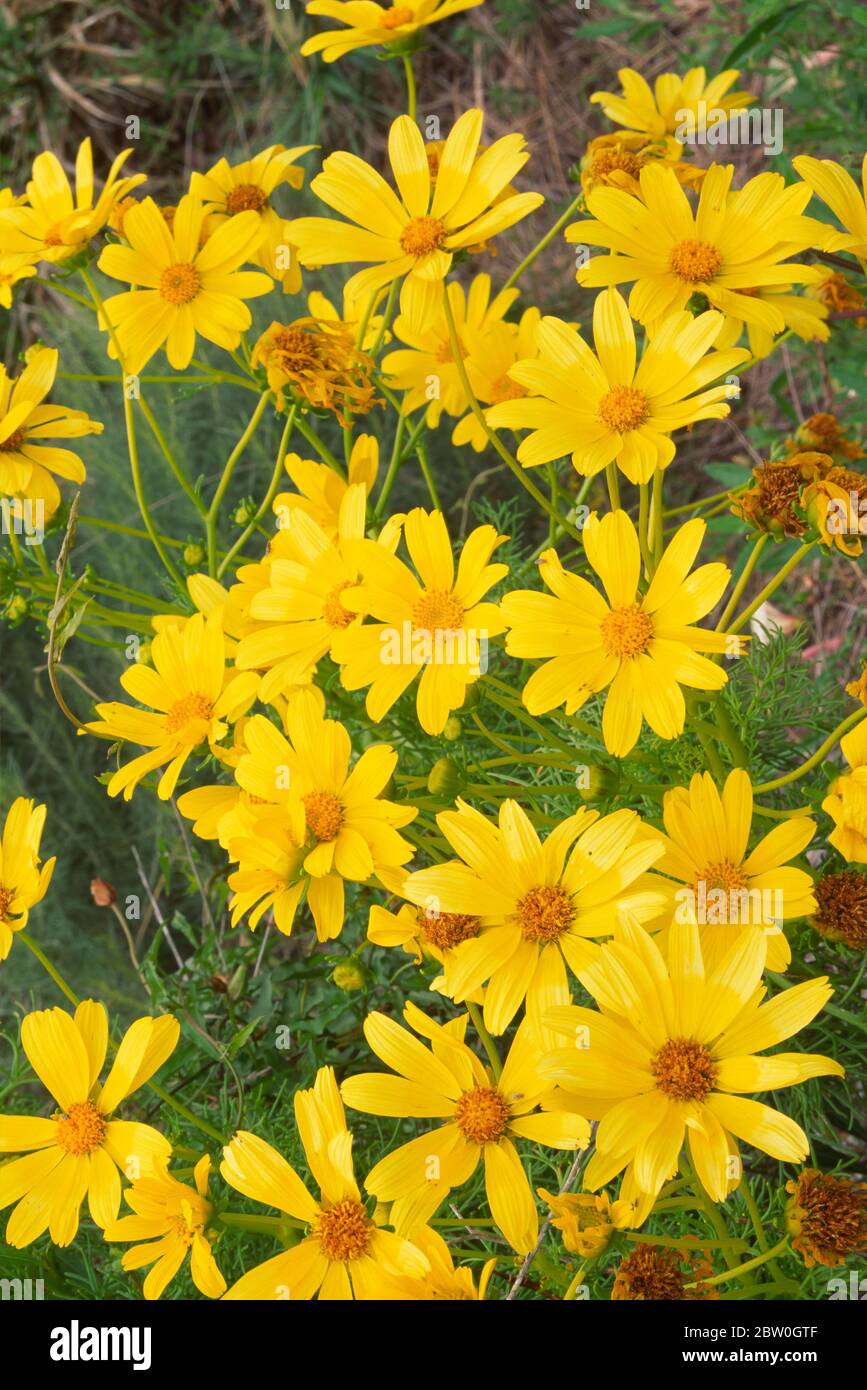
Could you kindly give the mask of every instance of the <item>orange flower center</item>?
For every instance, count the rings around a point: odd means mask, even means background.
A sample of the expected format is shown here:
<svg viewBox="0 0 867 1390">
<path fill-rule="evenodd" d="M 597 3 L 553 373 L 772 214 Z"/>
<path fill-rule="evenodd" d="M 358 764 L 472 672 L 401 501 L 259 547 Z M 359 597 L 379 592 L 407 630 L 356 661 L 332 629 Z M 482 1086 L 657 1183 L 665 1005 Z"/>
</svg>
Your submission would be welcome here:
<svg viewBox="0 0 867 1390">
<path fill-rule="evenodd" d="M 392 30 L 413 20 L 414 16 L 411 7 L 393 4 L 391 9 L 383 14 L 380 19 L 380 27 L 387 30 Z"/>
<path fill-rule="evenodd" d="M 678 278 L 690 284 L 704 283 L 712 279 L 722 265 L 722 255 L 716 247 L 707 243 L 695 240 L 687 240 L 676 245 L 672 250 L 670 258 L 670 268 Z"/>
<path fill-rule="evenodd" d="M 101 1145 L 104 1139 L 106 1130 L 105 1119 L 91 1100 L 71 1105 L 66 1115 L 59 1116 L 57 1123 L 57 1143 L 61 1148 L 74 1155 L 79 1156 L 88 1154 Z"/>
<path fill-rule="evenodd" d="M 189 303 L 199 294 L 201 287 L 201 278 L 195 266 L 189 262 L 169 267 L 162 272 L 159 285 L 159 292 L 162 298 L 171 304 L 180 305 Z"/>
<path fill-rule="evenodd" d="M 26 440 L 27 434 L 26 427 L 22 426 L 10 434 L 4 441 L 0 442 L 0 452 L 5 453 L 14 452 L 21 448 Z"/>
<path fill-rule="evenodd" d="M 708 891 L 721 889 L 727 892 L 748 887 L 748 880 L 741 871 L 741 867 L 733 864 L 729 861 L 721 861 L 708 864 L 696 884 L 703 881 Z"/>
<path fill-rule="evenodd" d="M 681 1038 L 667 1040 L 653 1058 L 651 1065 L 657 1088 L 670 1098 L 679 1101 L 703 1101 L 715 1085 L 716 1067 L 709 1051 L 704 1045 L 694 1040 Z"/>
<path fill-rule="evenodd" d="M 505 375 L 493 382 L 490 388 L 490 403 L 494 404 L 521 398 L 527 394 L 525 388 Z"/>
<path fill-rule="evenodd" d="M 632 177 L 637 178 L 645 161 L 637 155 L 624 151 L 606 150 L 598 153 L 592 157 L 590 168 L 591 179 L 596 180 L 603 178 L 615 170 L 624 172 Z"/>
<path fill-rule="evenodd" d="M 230 191 L 226 200 L 227 211 L 232 215 L 247 210 L 259 211 L 268 205 L 268 197 L 264 190 L 253 184 L 241 184 Z"/>
<path fill-rule="evenodd" d="M 600 631 L 603 645 L 610 655 L 622 658 L 633 658 L 645 652 L 654 635 L 654 630 L 652 620 L 637 603 L 611 610 L 601 622 Z"/>
<path fill-rule="evenodd" d="M 60 224 L 56 223 L 47 231 L 44 237 L 44 245 L 51 247 L 55 247 L 63 244 L 63 238 L 60 229 Z"/>
<path fill-rule="evenodd" d="M 191 1247 L 196 1233 L 202 1230 L 203 1222 L 190 1223 L 185 1216 L 181 1215 L 167 1217 L 167 1223 L 173 1234 L 187 1246 Z"/>
<path fill-rule="evenodd" d="M 375 1229 L 360 1201 L 350 1198 L 345 1198 L 320 1213 L 315 1229 L 323 1253 L 328 1260 L 343 1262 L 359 1259 L 367 1253 Z"/>
<path fill-rule="evenodd" d="M 189 694 L 173 704 L 166 715 L 166 732 L 170 734 L 178 733 L 194 721 L 201 721 L 210 722 L 213 715 L 213 705 L 205 696 L 198 694 Z"/>
<path fill-rule="evenodd" d="M 4 920 L 10 909 L 15 896 L 15 890 L 7 888 L 0 884 L 0 921 Z"/>
<path fill-rule="evenodd" d="M 490 1087 L 477 1087 L 460 1095 L 455 1112 L 455 1122 L 466 1139 L 478 1145 L 496 1141 L 506 1132 L 509 1116 L 509 1108 L 500 1091 Z"/>
<path fill-rule="evenodd" d="M 447 230 L 444 223 L 439 219 L 428 215 L 413 218 L 404 228 L 400 237 L 400 244 L 405 253 L 411 256 L 420 257 L 440 248 L 447 237 Z"/>
<path fill-rule="evenodd" d="M 455 595 L 446 591 L 428 590 L 423 593 L 413 606 L 412 615 L 413 626 L 418 629 L 425 629 L 431 632 L 459 630 L 462 626 L 464 611 L 463 605 Z"/>
<path fill-rule="evenodd" d="M 352 581 L 347 580 L 341 583 L 331 590 L 326 598 L 323 608 L 323 617 L 330 626 L 336 628 L 344 628 L 352 622 L 356 615 L 344 607 L 340 601 L 340 594 L 347 588 L 352 587 Z"/>
<path fill-rule="evenodd" d="M 343 822 L 343 811 L 340 800 L 334 793 L 323 791 L 316 791 L 307 794 L 302 798 L 305 810 L 306 821 L 317 842 L 329 842 L 335 839 L 339 832 Z"/>
<path fill-rule="evenodd" d="M 474 938 L 479 935 L 479 918 L 473 915 L 450 913 L 429 914 L 423 909 L 418 909 L 417 920 L 423 936 L 432 945 L 441 950 L 449 949 L 466 940 Z"/>
<path fill-rule="evenodd" d="M 638 388 L 626 386 L 614 386 L 599 402 L 598 415 L 602 422 L 612 431 L 623 434 L 636 429 L 646 421 L 650 412 L 649 402 L 645 393 Z"/>
<path fill-rule="evenodd" d="M 569 928 L 575 918 L 575 906 L 569 893 L 560 885 L 544 885 L 532 889 L 517 902 L 517 916 L 525 940 L 543 942 L 556 940 Z"/>
</svg>

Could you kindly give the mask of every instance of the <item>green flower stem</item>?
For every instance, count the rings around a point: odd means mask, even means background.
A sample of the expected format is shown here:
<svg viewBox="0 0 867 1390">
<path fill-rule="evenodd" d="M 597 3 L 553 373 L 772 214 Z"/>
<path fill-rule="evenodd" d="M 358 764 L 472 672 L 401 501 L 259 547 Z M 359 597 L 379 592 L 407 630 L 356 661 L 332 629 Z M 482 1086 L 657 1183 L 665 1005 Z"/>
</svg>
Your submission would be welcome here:
<svg viewBox="0 0 867 1390">
<path fill-rule="evenodd" d="M 492 1068 L 494 1082 L 498 1081 L 502 1072 L 502 1064 L 496 1044 L 484 1024 L 481 1010 L 477 1004 L 467 1001 L 466 1007 L 478 1035 L 484 1047 Z"/>
<path fill-rule="evenodd" d="M 421 442 L 416 445 L 416 454 L 418 458 L 421 471 L 427 485 L 432 504 L 435 510 L 440 510 L 441 506 L 438 493 L 429 463 L 425 447 Z"/>
<path fill-rule="evenodd" d="M 748 484 L 744 483 L 736 487 L 728 488 L 704 498 L 663 510 L 663 517 L 667 519 L 671 517 L 681 515 L 687 512 L 696 512 L 701 511 L 719 502 L 725 501 L 743 491 L 747 488 Z"/>
<path fill-rule="evenodd" d="M 754 787 L 754 792 L 761 794 L 791 783 L 801 778 L 820 764 L 841 738 L 867 716 L 867 711 L 863 708 L 852 713 L 837 726 L 812 756 L 789 773 Z"/>
<path fill-rule="evenodd" d="M 299 414 L 295 426 L 299 432 L 311 445 L 322 460 L 343 477 L 343 470 L 335 455 L 330 450 L 321 440 L 303 416 Z"/>
<path fill-rule="evenodd" d="M 565 226 L 581 204 L 583 197 L 583 190 L 576 195 L 566 209 L 537 244 L 522 261 L 505 282 L 503 289 L 507 290 L 512 288 L 521 278 L 525 272 Z"/>
<path fill-rule="evenodd" d="M 306 1230 L 306 1223 L 286 1215 L 278 1217 L 245 1213 L 221 1212 L 214 1215 L 214 1220 L 227 1227 L 251 1232 L 274 1235 L 279 1235 L 281 1229 L 288 1226 L 297 1229 Z"/>
<path fill-rule="evenodd" d="M 496 1223 L 493 1218 L 485 1218 L 468 1217 L 462 1218 L 433 1219 L 430 1223 L 433 1227 L 442 1229 L 476 1227 L 494 1227 Z"/>
<path fill-rule="evenodd" d="M 124 524 L 89 515 L 79 515 L 79 524 L 89 525 L 108 530 L 121 534 L 140 539 L 148 539 L 150 535 L 147 531 L 131 527 Z M 165 546 L 183 549 L 186 542 L 171 538 L 161 534 L 160 539 Z"/>
<path fill-rule="evenodd" d="M 382 345 L 390 324 L 397 295 L 398 285 L 398 279 L 392 281 L 383 311 L 382 320 L 375 340 L 371 347 L 368 355 L 375 360 L 382 346 Z"/>
<path fill-rule="evenodd" d="M 649 577 L 652 567 L 652 557 L 650 551 L 648 529 L 650 500 L 649 495 L 649 487 L 647 483 L 640 483 L 639 488 L 639 501 L 638 534 L 640 549 L 645 572 Z"/>
<path fill-rule="evenodd" d="M 739 768 L 747 768 L 749 764 L 749 756 L 747 750 L 735 728 L 728 710 L 720 698 L 716 698 L 711 707 L 712 716 L 715 722 L 718 735 L 722 738 L 732 755 L 733 765 Z"/>
<path fill-rule="evenodd" d="M 171 450 L 163 432 L 152 410 L 142 396 L 139 400 L 139 406 L 163 455 L 165 460 L 182 489 L 197 510 L 203 517 L 207 517 L 207 509 L 202 499 L 191 485 Z"/>
<path fill-rule="evenodd" d="M 91 310 L 93 306 L 88 299 L 74 291 L 57 279 L 52 279 L 51 277 L 39 276 L 39 280 L 48 287 L 57 293 L 67 298 L 85 308 Z M 115 378 L 108 378 L 112 380 Z"/>
<path fill-rule="evenodd" d="M 726 771 L 714 742 L 718 731 L 689 713 L 686 721 L 693 730 L 705 754 L 711 772 L 720 781 L 725 781 Z"/>
<path fill-rule="evenodd" d="M 212 383 L 222 383 L 238 385 L 259 395 L 262 389 L 250 375 L 244 376 L 219 370 L 192 357 L 190 364 L 207 375 Z M 179 380 L 182 378 L 170 378 L 170 380 Z"/>
<path fill-rule="evenodd" d="M 525 470 L 504 445 L 488 422 L 474 392 L 467 373 L 449 296 L 445 285 L 442 302 L 449 332 L 451 350 L 458 376 L 473 414 L 491 444 L 522 486 L 547 515 L 552 515 L 562 530 L 576 540 L 581 540 L 581 534 L 567 519 L 553 509 L 544 494 L 527 475 Z"/>
<path fill-rule="evenodd" d="M 511 700 L 507 700 L 488 688 L 487 697 L 510 713 L 517 719 L 535 732 L 539 737 L 543 745 L 552 746 L 565 753 L 572 754 L 577 751 L 568 744 L 550 732 L 545 730 L 541 724 L 526 712 L 520 702 L 515 703 Z"/>
<path fill-rule="evenodd" d="M 652 493 L 650 510 L 651 514 L 651 539 L 650 544 L 653 568 L 654 573 L 660 562 L 663 551 L 663 490 L 664 474 L 662 469 L 657 469 L 653 476 L 652 485 Z"/>
<path fill-rule="evenodd" d="M 288 446 L 295 423 L 298 405 L 293 404 L 288 414 L 279 445 L 274 469 L 267 492 L 254 517 L 226 553 L 217 570 L 217 579 L 221 578 L 235 557 L 243 548 L 249 538 L 257 528 L 273 502 L 280 484 Z"/>
<path fill-rule="evenodd" d="M 816 542 L 807 542 L 799 547 L 790 558 L 773 577 L 750 604 L 725 631 L 730 634 L 734 634 L 741 630 L 760 607 L 776 590 L 794 570 L 803 558 L 811 552 Z"/>
<path fill-rule="evenodd" d="M 411 56 L 405 52 L 402 57 L 407 89 L 407 113 L 412 121 L 416 121 L 417 100 L 416 85 Z"/>
<path fill-rule="evenodd" d="M 732 1268 L 733 1258 L 730 1252 L 730 1246 L 738 1242 L 733 1242 L 722 1218 L 705 1190 L 684 1151 L 681 1155 L 681 1169 L 688 1179 L 698 1202 L 708 1222 L 719 1239 L 724 1258 L 728 1267 Z"/>
<path fill-rule="evenodd" d="M 763 533 L 757 538 L 740 574 L 735 584 L 727 604 L 714 630 L 723 631 L 734 613 L 764 548 L 770 539 L 769 533 Z"/>
<path fill-rule="evenodd" d="M 139 462 L 132 402 L 127 393 L 125 385 L 126 372 L 118 339 L 114 328 L 104 311 L 104 307 L 98 290 L 88 270 L 82 267 L 80 273 L 90 295 L 98 317 L 101 315 L 105 323 L 118 360 L 130 467 L 135 495 L 149 539 L 167 572 L 178 587 L 184 589 L 183 578 L 164 546 L 153 522 L 144 493 Z"/>
<path fill-rule="evenodd" d="M 374 508 L 374 517 L 376 521 L 381 520 L 386 503 L 393 487 L 402 458 L 401 444 L 406 423 L 406 416 L 401 406 L 398 416 L 388 470 Z"/>
<path fill-rule="evenodd" d="M 246 427 L 226 462 L 205 519 L 208 555 L 208 572 L 211 577 L 215 577 L 217 572 L 217 536 L 216 531 L 220 507 L 237 463 L 249 444 L 262 417 L 271 395 L 270 389 L 262 393 Z"/>
<path fill-rule="evenodd" d="M 786 1250 L 789 1244 L 789 1236 L 787 1235 L 771 1249 L 767 1249 L 753 1259 L 742 1264 L 731 1268 L 721 1274 L 687 1284 L 686 1287 L 695 1287 L 697 1283 L 704 1285 L 717 1286 L 733 1278 L 737 1278 L 746 1273 L 764 1265 Z M 760 1289 L 766 1287 L 759 1284 Z"/>
<path fill-rule="evenodd" d="M 611 463 L 606 466 L 605 470 L 606 482 L 608 489 L 610 508 L 613 511 L 621 509 L 621 503 L 618 472 L 616 463 Z"/>
<path fill-rule="evenodd" d="M 227 1142 L 226 1137 L 209 1124 L 198 1117 L 158 1083 L 152 1079 L 145 1084 L 161 1099 L 191 1124 L 222 1144 Z M 16 934 L 30 950 L 68 1001 L 77 1009 L 81 1001 L 43 951 L 30 937 L 25 930 Z"/>
<path fill-rule="evenodd" d="M 745 1173 L 743 1169 L 739 1190 L 746 1206 L 760 1249 L 764 1252 L 769 1251 L 769 1244 L 758 1207 Z M 783 1277 L 775 1259 L 769 1258 L 769 1267 L 775 1279 L 779 1279 Z"/>
</svg>

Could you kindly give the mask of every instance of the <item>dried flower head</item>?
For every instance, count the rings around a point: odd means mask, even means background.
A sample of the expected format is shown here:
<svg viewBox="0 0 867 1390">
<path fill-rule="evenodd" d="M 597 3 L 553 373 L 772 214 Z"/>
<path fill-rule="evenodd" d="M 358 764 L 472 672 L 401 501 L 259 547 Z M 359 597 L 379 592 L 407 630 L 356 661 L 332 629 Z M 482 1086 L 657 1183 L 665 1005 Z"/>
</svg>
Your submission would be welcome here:
<svg viewBox="0 0 867 1390">
<path fill-rule="evenodd" d="M 822 1173 L 814 1169 L 805 1169 L 798 1178 L 787 1183 L 786 1190 L 791 1194 L 786 1213 L 788 1231 L 793 1235 L 792 1247 L 801 1254 L 807 1268 L 817 1263 L 830 1267 L 844 1263 L 848 1256 L 867 1250 L 867 1184 Z"/>
<path fill-rule="evenodd" d="M 710 1262 L 697 1256 L 685 1256 L 682 1251 L 640 1243 L 618 1266 L 611 1298 L 615 1300 L 647 1301 L 652 1300 L 714 1300 L 720 1297 L 715 1288 L 702 1282 L 713 1273 Z"/>
<path fill-rule="evenodd" d="M 823 875 L 816 882 L 814 889 L 818 907 L 811 921 L 816 929 L 831 941 L 841 942 L 855 950 L 867 950 L 867 875 L 851 869 Z"/>
<path fill-rule="evenodd" d="M 286 325 L 274 321 L 256 342 L 251 361 L 253 366 L 262 365 L 279 404 L 283 409 L 283 390 L 314 407 L 332 411 L 343 426 L 348 423 L 348 415 L 365 415 L 378 402 L 370 378 L 373 367 L 372 358 L 356 346 L 355 334 L 349 325 L 339 320 L 333 322 L 306 316 Z"/>
</svg>

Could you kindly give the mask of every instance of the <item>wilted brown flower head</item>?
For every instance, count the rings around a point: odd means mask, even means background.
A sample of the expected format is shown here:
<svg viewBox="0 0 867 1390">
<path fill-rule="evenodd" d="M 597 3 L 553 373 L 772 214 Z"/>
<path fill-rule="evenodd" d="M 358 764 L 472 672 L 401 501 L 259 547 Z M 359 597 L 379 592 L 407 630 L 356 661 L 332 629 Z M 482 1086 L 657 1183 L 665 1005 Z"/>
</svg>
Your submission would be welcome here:
<svg viewBox="0 0 867 1390">
<path fill-rule="evenodd" d="M 821 934 L 830 940 L 843 943 L 854 949 L 867 950 L 867 875 L 853 869 L 848 869 L 823 875 L 815 882 L 814 891 L 818 907 L 812 918 L 812 923 Z"/>
<path fill-rule="evenodd" d="M 787 1183 L 786 1190 L 791 1194 L 786 1211 L 787 1228 L 793 1236 L 792 1247 L 801 1254 L 807 1268 L 817 1263 L 830 1267 L 843 1263 L 850 1255 L 867 1251 L 867 1184 L 822 1173 L 814 1169 L 804 1169 L 798 1178 Z"/>
<path fill-rule="evenodd" d="M 646 1301 L 651 1300 L 703 1300 L 720 1298 L 716 1288 L 700 1282 L 714 1273 L 707 1261 L 694 1256 L 690 1257 L 677 1250 L 641 1243 L 622 1261 L 618 1268 L 611 1296 L 612 1300 Z M 694 1288 L 686 1288 L 687 1284 L 695 1284 Z"/>
<path fill-rule="evenodd" d="M 283 408 L 283 389 L 314 407 L 332 411 L 343 425 L 348 424 L 348 415 L 364 415 L 378 402 L 370 379 L 373 368 L 373 360 L 355 345 L 355 328 L 341 321 L 327 321 L 309 317 L 299 319 L 288 325 L 273 322 L 256 343 L 251 360 L 253 366 L 262 365 L 279 404 Z"/>
<path fill-rule="evenodd" d="M 825 478 L 833 467 L 833 460 L 828 454 L 816 452 L 797 452 L 784 459 L 768 461 L 753 469 L 754 486 L 732 498 L 732 512 L 758 528 L 779 538 L 801 536 L 806 529 L 805 520 L 796 512 L 803 485 Z"/>
</svg>

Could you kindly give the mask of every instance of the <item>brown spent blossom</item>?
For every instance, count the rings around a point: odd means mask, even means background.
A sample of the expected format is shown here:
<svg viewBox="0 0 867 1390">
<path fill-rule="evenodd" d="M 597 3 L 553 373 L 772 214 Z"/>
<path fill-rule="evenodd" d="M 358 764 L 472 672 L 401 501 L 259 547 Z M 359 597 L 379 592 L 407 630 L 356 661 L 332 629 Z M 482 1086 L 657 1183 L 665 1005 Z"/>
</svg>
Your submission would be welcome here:
<svg viewBox="0 0 867 1390">
<path fill-rule="evenodd" d="M 852 868 L 834 873 L 822 875 L 813 887 L 818 906 L 811 920 L 814 927 L 821 935 L 834 942 L 841 942 L 852 949 L 864 951 L 867 947 L 867 875 Z"/>
<path fill-rule="evenodd" d="M 356 346 L 354 328 L 341 321 L 328 321 L 306 316 L 286 325 L 274 321 L 257 341 L 251 359 L 252 366 L 263 365 L 269 385 L 276 395 L 279 408 L 284 409 L 283 388 L 315 408 L 331 410 L 343 426 L 349 425 L 349 416 L 366 414 L 380 401 L 376 396 L 370 378 L 374 366 L 372 358 Z"/>
<path fill-rule="evenodd" d="M 866 456 L 859 443 L 849 438 L 834 414 L 822 412 L 811 416 L 800 425 L 793 439 L 786 439 L 786 448 L 790 454 L 799 454 L 802 449 L 815 450 L 830 456 L 836 461 L 847 460 L 856 460 Z"/>
<path fill-rule="evenodd" d="M 661 1300 L 676 1301 L 715 1300 L 720 1298 L 716 1288 L 700 1282 L 714 1273 L 708 1260 L 686 1255 L 677 1250 L 641 1243 L 619 1263 L 610 1299 L 638 1301 Z"/>
<path fill-rule="evenodd" d="M 786 1212 L 787 1227 L 792 1237 L 792 1247 L 800 1254 L 808 1268 L 817 1263 L 829 1267 L 844 1263 L 849 1256 L 867 1251 L 867 1184 L 850 1179 L 824 1174 L 814 1169 L 804 1169 L 797 1179 L 786 1183 L 786 1192 L 791 1193 Z"/>
<path fill-rule="evenodd" d="M 761 531 L 769 533 L 777 538 L 802 536 L 806 529 L 806 522 L 796 511 L 803 485 L 826 478 L 833 468 L 833 460 L 828 454 L 816 452 L 797 452 L 784 459 L 768 461 L 753 469 L 754 486 L 739 494 L 732 496 L 732 512 Z"/>
<path fill-rule="evenodd" d="M 846 312 L 865 307 L 865 300 L 861 293 L 849 283 L 841 272 L 832 272 L 823 282 L 807 291 L 811 296 L 817 298 L 828 307 L 829 312 Z M 854 318 L 855 325 L 860 329 L 867 327 L 867 315 Z"/>
<path fill-rule="evenodd" d="M 90 883 L 90 893 L 95 904 L 100 907 L 110 907 L 115 903 L 117 895 L 113 885 L 100 877 L 96 877 Z"/>
</svg>

